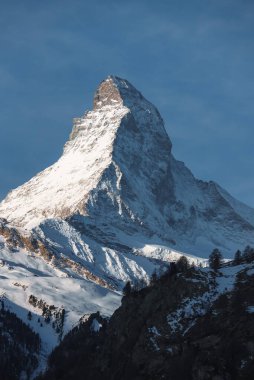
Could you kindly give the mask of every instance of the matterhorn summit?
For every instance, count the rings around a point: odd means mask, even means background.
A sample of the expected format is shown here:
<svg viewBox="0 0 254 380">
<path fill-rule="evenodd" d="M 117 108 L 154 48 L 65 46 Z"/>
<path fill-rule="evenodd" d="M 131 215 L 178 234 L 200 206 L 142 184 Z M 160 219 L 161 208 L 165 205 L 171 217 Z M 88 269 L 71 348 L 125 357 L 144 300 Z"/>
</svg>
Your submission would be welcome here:
<svg viewBox="0 0 254 380">
<path fill-rule="evenodd" d="M 69 217 L 77 213 L 87 216 L 88 210 L 96 206 L 95 198 L 98 198 L 98 194 L 107 192 L 113 206 L 118 205 L 119 215 L 128 206 L 119 195 L 124 192 L 123 187 L 128 186 L 129 197 L 136 198 L 136 193 L 141 192 L 131 187 L 126 176 L 151 176 L 150 182 L 156 181 L 157 171 L 163 170 L 163 166 L 169 158 L 171 144 L 163 126 L 163 122 L 157 110 L 128 82 L 115 77 L 110 77 L 101 83 L 94 97 L 94 110 L 86 113 L 84 117 L 74 119 L 74 126 L 69 140 L 65 146 L 62 157 L 53 165 L 37 175 L 28 182 L 10 193 L 0 206 L 0 215 L 6 218 L 15 225 L 30 228 L 45 219 L 58 217 L 63 218 Z M 112 188 L 107 188 L 109 181 Z M 153 186 L 156 193 L 156 182 Z"/>
</svg>

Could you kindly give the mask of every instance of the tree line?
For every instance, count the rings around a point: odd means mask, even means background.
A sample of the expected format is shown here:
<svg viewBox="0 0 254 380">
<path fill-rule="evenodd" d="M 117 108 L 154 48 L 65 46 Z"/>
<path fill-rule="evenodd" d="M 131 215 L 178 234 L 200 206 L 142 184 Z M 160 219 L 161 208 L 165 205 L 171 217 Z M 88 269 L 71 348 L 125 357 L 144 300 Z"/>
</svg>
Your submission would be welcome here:
<svg viewBox="0 0 254 380">
<path fill-rule="evenodd" d="M 230 263 L 232 265 L 239 265 L 245 263 L 251 263 L 254 259 L 254 248 L 248 245 L 247 245 L 243 251 L 239 250 L 238 249 L 235 253 L 234 258 Z M 214 270 L 216 271 L 223 266 L 224 263 L 222 254 L 218 248 L 215 248 L 212 252 L 209 257 L 209 267 Z"/>
<path fill-rule="evenodd" d="M 141 290 L 149 285 L 152 286 L 158 282 L 177 273 L 182 273 L 187 271 L 191 268 L 195 267 L 194 263 L 191 264 L 185 256 L 181 256 L 176 262 L 171 262 L 168 267 L 166 271 L 159 273 L 155 270 L 152 274 L 148 284 L 144 279 L 136 280 L 131 284 L 131 281 L 127 281 L 123 289 L 123 295 L 127 296 Z M 237 250 L 234 256 L 234 258 L 230 263 L 230 265 L 239 265 L 243 263 L 251 263 L 254 259 L 254 248 L 248 245 L 247 245 L 243 251 Z M 218 248 L 214 248 L 209 256 L 208 260 L 209 266 L 213 271 L 217 272 L 225 263 L 223 256 L 221 252 Z M 202 264 L 199 265 L 202 266 Z"/>
</svg>

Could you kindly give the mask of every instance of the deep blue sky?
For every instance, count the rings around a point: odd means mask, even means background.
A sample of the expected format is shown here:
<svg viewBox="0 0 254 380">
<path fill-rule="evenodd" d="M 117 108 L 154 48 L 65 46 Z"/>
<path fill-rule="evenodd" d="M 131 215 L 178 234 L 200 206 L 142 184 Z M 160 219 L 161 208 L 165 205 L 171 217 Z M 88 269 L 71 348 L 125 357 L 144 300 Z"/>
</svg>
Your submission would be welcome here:
<svg viewBox="0 0 254 380">
<path fill-rule="evenodd" d="M 198 178 L 215 180 L 240 200 L 254 206 L 254 156 L 253 152 L 254 138 L 254 2 L 246 0 L 155 0 L 126 1 L 116 0 L 58 0 L 0 0 L 0 176 L 0 199 L 10 189 L 17 186 L 56 160 L 59 156 L 71 130 L 72 118 L 81 116 L 87 108 L 91 108 L 93 93 L 99 82 L 111 73 L 128 79 L 150 100 L 158 107 L 165 121 L 166 127 L 173 143 L 173 152 L 177 159 L 183 160 Z"/>
</svg>

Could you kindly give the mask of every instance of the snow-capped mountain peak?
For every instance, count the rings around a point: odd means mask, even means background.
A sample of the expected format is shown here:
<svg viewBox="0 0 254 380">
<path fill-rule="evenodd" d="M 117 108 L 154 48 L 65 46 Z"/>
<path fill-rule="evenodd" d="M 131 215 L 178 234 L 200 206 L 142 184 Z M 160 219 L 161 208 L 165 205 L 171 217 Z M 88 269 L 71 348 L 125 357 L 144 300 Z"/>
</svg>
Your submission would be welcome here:
<svg viewBox="0 0 254 380">
<path fill-rule="evenodd" d="M 88 314 L 97 310 L 106 315 L 110 315 L 120 302 L 120 290 L 126 282 L 141 280 L 144 285 L 154 271 L 163 271 L 170 261 L 176 261 L 184 252 L 190 263 L 207 265 L 206 258 L 214 247 L 218 247 L 226 257 L 231 257 L 237 249 L 254 244 L 254 210 L 238 201 L 215 183 L 197 180 L 183 163 L 174 158 L 171 151 L 172 145 L 159 112 L 139 91 L 126 80 L 111 75 L 101 83 L 95 93 L 93 110 L 87 111 L 81 118 L 75 118 L 71 134 L 58 161 L 9 194 L 0 204 L 0 257 L 2 298 L 9 309 L 15 311 L 20 318 L 26 322 L 28 309 L 32 318 L 29 323 L 41 336 L 44 349 L 48 353 L 61 337 L 54 327 L 46 322 L 38 323 L 46 306 L 55 311 L 50 317 L 56 328 L 56 315 L 61 315 L 61 335 L 70 330 L 84 312 Z"/>
<path fill-rule="evenodd" d="M 142 242 L 152 238 L 155 243 L 162 244 L 200 255 L 207 255 L 214 246 L 219 246 L 229 255 L 232 250 L 254 241 L 253 210 L 235 200 L 227 193 L 212 182 L 204 182 L 196 179 L 184 164 L 174 159 L 171 152 L 172 143 L 165 129 L 163 120 L 158 111 L 139 91 L 126 80 L 110 75 L 99 85 L 94 97 L 94 109 L 86 112 L 83 117 L 74 119 L 74 126 L 69 140 L 65 145 L 63 154 L 57 162 L 18 188 L 12 191 L 0 205 L 0 215 L 16 226 L 21 226 L 31 230 L 45 224 L 49 220 L 58 218 L 67 222 L 85 236 L 88 232 L 93 239 L 102 240 L 108 244 L 129 246 L 128 236 L 138 235 Z"/>
<path fill-rule="evenodd" d="M 96 188 L 105 170 L 111 165 L 120 173 L 119 166 L 115 162 L 116 156 L 130 166 L 134 165 L 138 171 L 138 162 L 150 150 L 152 156 L 163 147 L 163 152 L 170 154 L 171 144 L 165 131 L 162 119 L 154 106 L 150 103 L 128 82 L 119 78 L 111 76 L 101 83 L 94 96 L 94 110 L 86 112 L 82 118 L 74 119 L 74 126 L 69 140 L 65 146 L 63 155 L 55 164 L 37 175 L 28 182 L 10 193 L 0 206 L 0 214 L 16 225 L 24 226 L 30 228 L 46 218 L 59 217 L 68 217 L 77 212 L 87 214 L 86 205 L 91 191 Z M 143 167 L 148 173 L 151 169 L 147 162 L 147 168 Z M 154 153 L 151 149 L 153 140 L 155 142 Z M 158 165 L 154 162 L 152 166 Z"/>
<path fill-rule="evenodd" d="M 71 134 L 58 161 L 9 194 L 0 204 L 0 264 L 2 268 L 1 285 L 5 298 L 23 320 L 27 319 L 27 310 L 34 314 L 31 325 L 36 325 L 43 339 L 52 335 L 51 348 L 57 343 L 58 335 L 52 332 L 51 324 L 42 329 L 36 321 L 41 314 L 40 303 L 55 308 L 56 314 L 66 308 L 64 323 L 66 333 L 82 314 L 82 310 L 88 313 L 100 310 L 108 316 L 119 305 L 120 297 L 119 291 L 128 280 L 147 282 L 153 272 L 164 270 L 170 261 L 176 261 L 184 252 L 190 263 L 206 265 L 206 258 L 214 247 L 218 247 L 226 257 L 231 257 L 237 249 L 254 244 L 254 210 L 231 197 L 226 191 L 212 181 L 208 182 L 197 180 L 183 163 L 174 158 L 171 151 L 172 145 L 159 112 L 147 99 L 126 80 L 111 75 L 99 85 L 94 97 L 94 108 L 75 120 Z"/>
</svg>

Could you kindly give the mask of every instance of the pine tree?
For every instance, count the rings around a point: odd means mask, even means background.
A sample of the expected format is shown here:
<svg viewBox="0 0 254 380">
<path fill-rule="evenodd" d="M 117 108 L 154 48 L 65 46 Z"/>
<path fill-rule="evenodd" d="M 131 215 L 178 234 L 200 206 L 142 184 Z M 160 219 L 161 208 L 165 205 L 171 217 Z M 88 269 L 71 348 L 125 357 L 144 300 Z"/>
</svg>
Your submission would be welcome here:
<svg viewBox="0 0 254 380">
<path fill-rule="evenodd" d="M 129 296 L 131 293 L 132 289 L 130 281 L 127 281 L 127 282 L 124 287 L 123 290 L 124 297 L 125 296 Z"/>
<path fill-rule="evenodd" d="M 233 262 L 235 265 L 239 265 L 241 263 L 242 259 L 242 254 L 240 250 L 237 250 L 235 254 Z"/>
<path fill-rule="evenodd" d="M 32 320 L 32 315 L 30 310 L 27 315 L 28 320 Z"/>
<path fill-rule="evenodd" d="M 181 256 L 176 263 L 177 269 L 178 270 L 176 271 L 183 272 L 187 271 L 190 267 L 190 265 L 186 257 L 185 256 Z"/>
<path fill-rule="evenodd" d="M 209 257 L 209 264 L 210 268 L 216 271 L 221 267 L 222 261 L 223 256 L 219 250 L 220 249 L 215 248 L 212 252 Z"/>
<path fill-rule="evenodd" d="M 244 250 L 242 256 L 244 260 L 248 263 L 252 262 L 254 259 L 254 248 L 253 248 L 248 245 L 247 245 Z"/>
</svg>

